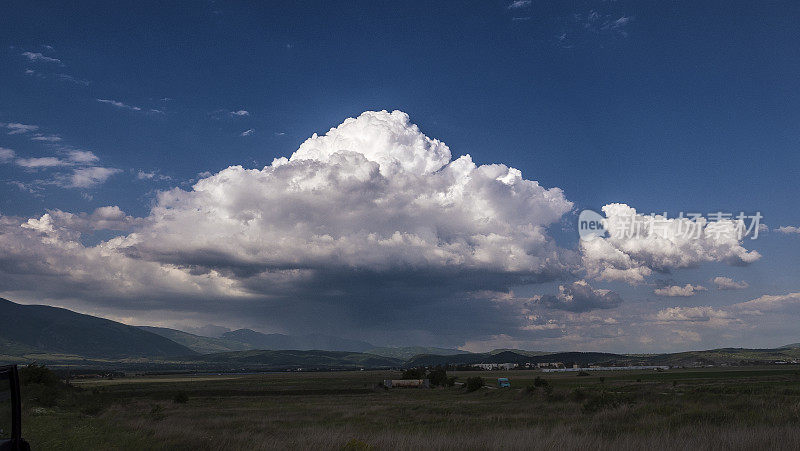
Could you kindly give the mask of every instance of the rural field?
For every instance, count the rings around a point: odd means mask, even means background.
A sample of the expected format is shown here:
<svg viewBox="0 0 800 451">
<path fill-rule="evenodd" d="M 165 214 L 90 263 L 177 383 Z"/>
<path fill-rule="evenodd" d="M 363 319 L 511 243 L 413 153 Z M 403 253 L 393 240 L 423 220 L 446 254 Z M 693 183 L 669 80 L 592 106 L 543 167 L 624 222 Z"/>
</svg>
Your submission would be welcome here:
<svg viewBox="0 0 800 451">
<path fill-rule="evenodd" d="M 400 372 L 369 371 L 232 375 L 175 375 L 76 380 L 67 386 L 43 374 L 24 377 L 23 433 L 34 449 L 516 449 L 545 447 L 572 449 L 800 449 L 800 367 L 793 365 L 778 368 L 678 369 L 662 371 L 634 371 L 600 372 L 579 376 L 575 373 L 546 373 L 532 371 L 451 372 L 461 382 L 480 375 L 487 385 L 471 392 L 463 387 L 385 390 L 375 386 L 385 378 L 400 378 Z M 512 388 L 495 389 L 497 377 L 509 377 Z"/>
</svg>

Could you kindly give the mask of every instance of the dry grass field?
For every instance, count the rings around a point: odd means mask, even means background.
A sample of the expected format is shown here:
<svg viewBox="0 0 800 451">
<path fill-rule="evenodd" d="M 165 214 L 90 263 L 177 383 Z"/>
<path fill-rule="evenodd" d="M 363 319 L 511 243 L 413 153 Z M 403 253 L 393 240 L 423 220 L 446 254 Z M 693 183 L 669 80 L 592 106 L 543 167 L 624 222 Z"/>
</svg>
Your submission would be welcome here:
<svg viewBox="0 0 800 451">
<path fill-rule="evenodd" d="M 29 384 L 24 395 L 24 434 L 35 449 L 514 449 L 545 448 L 574 449 L 800 449 L 800 367 L 771 368 L 674 370 L 662 372 L 609 372 L 580 377 L 573 373 L 544 374 L 530 371 L 452 373 L 461 381 L 480 374 L 488 386 L 473 392 L 458 388 L 376 390 L 375 384 L 387 377 L 398 377 L 400 373 L 374 372 L 284 373 L 252 375 L 153 376 L 75 382 L 71 388 L 60 386 L 50 393 L 40 384 Z M 492 388 L 497 377 L 510 377 L 511 389 Z M 547 381 L 534 384 L 537 376 Z"/>
</svg>

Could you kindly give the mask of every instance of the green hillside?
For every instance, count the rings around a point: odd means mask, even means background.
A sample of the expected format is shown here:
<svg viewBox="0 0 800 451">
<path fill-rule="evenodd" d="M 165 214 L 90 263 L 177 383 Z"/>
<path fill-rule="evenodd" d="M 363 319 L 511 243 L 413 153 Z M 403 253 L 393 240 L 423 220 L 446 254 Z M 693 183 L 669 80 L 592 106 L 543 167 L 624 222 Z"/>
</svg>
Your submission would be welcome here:
<svg viewBox="0 0 800 451">
<path fill-rule="evenodd" d="M 468 354 L 468 352 L 456 349 L 416 346 L 412 346 L 408 347 L 376 347 L 365 351 L 366 353 L 406 360 L 407 360 L 417 355 L 427 354 L 434 355 L 445 355 Z"/>
<path fill-rule="evenodd" d="M 206 354 L 253 349 L 249 344 L 223 338 L 218 338 L 206 337 L 168 328 L 148 326 L 137 326 L 141 329 L 161 336 L 171 340 L 201 354 Z"/>
<path fill-rule="evenodd" d="M 3 321 L 0 331 L 0 355 L 20 356 L 28 354 L 63 354 L 95 358 L 170 358 L 190 356 L 196 353 L 190 349 L 163 337 L 135 327 L 104 319 L 77 313 L 65 309 L 41 305 L 22 305 L 0 298 L 0 317 Z"/>
</svg>

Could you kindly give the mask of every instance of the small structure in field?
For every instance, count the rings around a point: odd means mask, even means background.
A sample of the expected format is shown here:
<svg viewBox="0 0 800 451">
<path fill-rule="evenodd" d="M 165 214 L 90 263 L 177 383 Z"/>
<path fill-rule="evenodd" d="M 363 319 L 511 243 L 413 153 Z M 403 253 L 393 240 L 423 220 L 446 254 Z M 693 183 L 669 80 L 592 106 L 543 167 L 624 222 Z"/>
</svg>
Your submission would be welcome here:
<svg viewBox="0 0 800 451">
<path fill-rule="evenodd" d="M 430 388 L 430 383 L 429 379 L 410 379 L 388 380 L 388 379 L 383 381 L 383 385 L 387 388 Z"/>
<path fill-rule="evenodd" d="M 505 377 L 497 378 L 497 382 L 498 388 L 510 388 L 510 383 L 509 379 Z"/>
</svg>

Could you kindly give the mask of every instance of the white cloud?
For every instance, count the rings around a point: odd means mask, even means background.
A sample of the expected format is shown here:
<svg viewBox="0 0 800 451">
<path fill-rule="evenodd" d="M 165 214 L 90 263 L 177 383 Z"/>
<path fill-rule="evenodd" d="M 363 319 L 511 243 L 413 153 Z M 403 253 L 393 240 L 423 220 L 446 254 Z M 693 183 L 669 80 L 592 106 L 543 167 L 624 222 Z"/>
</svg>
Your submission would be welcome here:
<svg viewBox="0 0 800 451">
<path fill-rule="evenodd" d="M 20 134 L 38 130 L 39 127 L 35 125 L 29 125 L 18 123 L 0 123 L 0 126 L 4 127 L 10 130 L 8 133 L 9 135 Z"/>
<path fill-rule="evenodd" d="M 135 111 L 141 111 L 141 108 L 137 106 L 129 105 L 119 101 L 108 99 L 101 99 L 99 98 L 95 101 L 102 103 L 108 104 L 121 109 L 127 109 Z"/>
<path fill-rule="evenodd" d="M 729 313 L 719 309 L 715 309 L 709 306 L 699 306 L 697 307 L 676 307 L 660 310 L 656 315 L 657 321 L 666 321 L 670 322 L 674 321 L 683 322 L 707 322 L 716 319 L 726 319 L 730 317 Z"/>
<path fill-rule="evenodd" d="M 249 129 L 240 133 L 240 137 L 241 135 L 243 137 L 252 135 L 254 133 L 254 129 Z"/>
<path fill-rule="evenodd" d="M 609 204 L 602 208 L 606 218 L 606 229 L 609 235 L 580 243 L 585 268 L 590 277 L 606 280 L 619 280 L 635 284 L 641 282 L 655 271 L 668 271 L 672 269 L 692 267 L 705 262 L 724 262 L 734 265 L 749 264 L 762 257 L 757 251 L 749 251 L 743 247 L 740 238 L 742 224 L 738 221 L 728 220 L 708 222 L 702 217 L 695 221 L 687 218 L 667 219 L 659 215 L 652 217 L 638 214 L 635 209 L 623 204 Z M 628 233 L 636 229 L 639 233 Z"/>
<path fill-rule="evenodd" d="M 800 235 L 800 227 L 790 226 L 782 226 L 775 229 L 780 233 L 781 233 L 789 235 L 795 234 Z"/>
<path fill-rule="evenodd" d="M 93 163 L 99 160 L 99 159 L 93 152 L 74 149 L 66 151 L 69 161 L 75 163 L 86 164 Z"/>
<path fill-rule="evenodd" d="M 800 292 L 795 292 L 782 295 L 764 295 L 758 298 L 745 302 L 734 304 L 732 307 L 739 310 L 753 313 L 770 312 L 784 311 L 790 308 L 795 308 L 800 307 Z"/>
<path fill-rule="evenodd" d="M 29 227 L 39 229 L 44 229 L 41 224 L 45 224 L 49 227 L 73 231 L 82 232 L 97 230 L 114 230 L 123 231 L 128 230 L 135 225 L 142 222 L 142 218 L 135 218 L 126 214 L 117 206 L 106 206 L 97 208 L 91 213 L 81 213 L 75 214 L 58 210 L 50 210 L 39 219 L 29 219 L 24 227 Z"/>
<path fill-rule="evenodd" d="M 57 179 L 57 185 L 68 188 L 91 188 L 103 183 L 110 177 L 115 174 L 121 172 L 119 169 L 103 167 L 87 167 L 75 169 L 71 174 Z"/>
<path fill-rule="evenodd" d="M 29 60 L 33 62 L 41 62 L 54 63 L 61 64 L 61 61 L 58 59 L 46 56 L 41 53 L 35 52 L 26 52 L 28 51 L 22 53 L 22 56 L 25 56 Z"/>
<path fill-rule="evenodd" d="M 39 169 L 56 167 L 63 166 L 69 166 L 70 163 L 55 157 L 42 157 L 38 158 L 20 158 L 15 161 L 18 166 L 24 167 L 30 169 Z"/>
<path fill-rule="evenodd" d="M 608 309 L 617 307 L 622 303 L 622 299 L 619 294 L 610 290 L 602 289 L 593 289 L 585 280 L 580 280 L 568 285 L 560 285 L 558 295 L 549 295 L 535 296 L 532 300 L 534 303 L 543 305 L 548 308 L 578 312 L 584 312 L 596 309 Z"/>
<path fill-rule="evenodd" d="M 8 148 L 2 147 L 0 147 L 0 163 L 5 163 L 10 161 L 14 158 L 16 154 L 14 150 Z"/>
<path fill-rule="evenodd" d="M 248 111 L 244 110 L 239 110 L 235 111 L 231 111 L 230 113 L 233 117 L 234 116 L 240 117 L 249 116 L 250 113 Z"/>
<path fill-rule="evenodd" d="M 704 286 L 687 284 L 684 286 L 670 286 L 658 288 L 654 290 L 655 294 L 660 296 L 679 297 L 688 297 L 693 296 L 699 292 L 708 290 Z"/>
<path fill-rule="evenodd" d="M 730 278 L 726 277 L 718 276 L 713 279 L 713 281 L 716 285 L 718 290 L 734 290 L 745 289 L 749 287 L 748 283 L 744 281 L 736 281 Z"/>
</svg>

